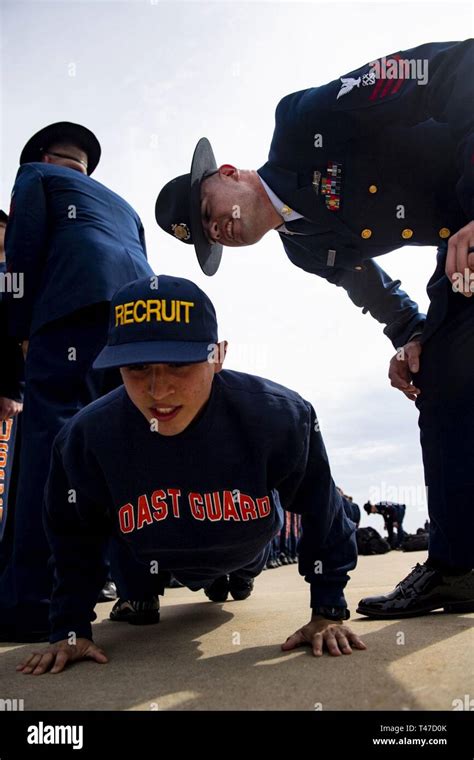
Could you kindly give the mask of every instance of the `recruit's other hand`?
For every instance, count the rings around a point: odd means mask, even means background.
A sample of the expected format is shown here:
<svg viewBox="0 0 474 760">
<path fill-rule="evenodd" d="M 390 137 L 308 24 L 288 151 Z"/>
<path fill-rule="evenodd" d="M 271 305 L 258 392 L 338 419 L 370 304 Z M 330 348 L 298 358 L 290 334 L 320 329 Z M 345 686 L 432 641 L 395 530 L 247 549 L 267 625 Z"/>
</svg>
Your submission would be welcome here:
<svg viewBox="0 0 474 760">
<path fill-rule="evenodd" d="M 322 656 L 324 648 L 333 656 L 338 656 L 342 654 L 351 654 L 353 648 L 363 650 L 367 648 L 363 641 L 343 622 L 337 622 L 326 619 L 320 616 L 313 616 L 309 623 L 300 628 L 281 645 L 282 650 L 287 651 L 302 646 L 311 646 L 313 655 Z"/>
<path fill-rule="evenodd" d="M 422 350 L 422 346 L 419 340 L 412 340 L 398 350 L 396 355 L 392 358 L 390 362 L 388 375 L 392 386 L 400 390 L 411 400 L 415 401 L 421 391 L 412 383 L 412 373 L 418 373 L 420 364 L 419 359 Z"/>
<path fill-rule="evenodd" d="M 83 638 L 77 638 L 75 645 L 70 644 L 68 639 L 61 640 L 41 650 L 30 653 L 22 662 L 17 665 L 16 670 L 24 674 L 41 675 L 48 671 L 52 673 L 58 673 L 64 670 L 68 663 L 87 659 L 91 659 L 101 664 L 109 662 L 103 650 L 96 645 L 93 641 Z"/>
</svg>

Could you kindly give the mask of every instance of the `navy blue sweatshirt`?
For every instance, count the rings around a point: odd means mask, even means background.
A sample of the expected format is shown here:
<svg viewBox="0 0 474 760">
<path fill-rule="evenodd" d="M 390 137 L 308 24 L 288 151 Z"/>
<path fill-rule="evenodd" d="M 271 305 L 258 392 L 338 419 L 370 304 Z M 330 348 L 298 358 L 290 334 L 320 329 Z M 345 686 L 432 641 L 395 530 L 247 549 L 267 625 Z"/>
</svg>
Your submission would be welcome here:
<svg viewBox="0 0 474 760">
<path fill-rule="evenodd" d="M 299 572 L 311 586 L 311 606 L 345 606 L 343 590 L 348 580 L 347 572 L 356 566 L 355 526 L 347 517 L 331 477 L 329 464 L 313 407 L 298 394 L 269 380 L 229 370 L 215 375 L 210 398 L 200 418 L 177 436 L 163 436 L 151 430 L 149 422 L 130 400 L 123 386 L 84 408 L 64 426 L 56 438 L 46 491 L 44 521 L 53 556 L 55 581 L 51 606 L 52 642 L 63 639 L 73 630 L 78 637 L 92 638 L 90 622 L 95 619 L 94 606 L 107 573 L 103 558 L 110 534 L 128 545 L 139 562 L 158 561 L 160 568 L 202 579 L 201 585 L 250 563 L 281 528 L 283 509 L 302 514 L 302 537 L 299 549 Z"/>
</svg>

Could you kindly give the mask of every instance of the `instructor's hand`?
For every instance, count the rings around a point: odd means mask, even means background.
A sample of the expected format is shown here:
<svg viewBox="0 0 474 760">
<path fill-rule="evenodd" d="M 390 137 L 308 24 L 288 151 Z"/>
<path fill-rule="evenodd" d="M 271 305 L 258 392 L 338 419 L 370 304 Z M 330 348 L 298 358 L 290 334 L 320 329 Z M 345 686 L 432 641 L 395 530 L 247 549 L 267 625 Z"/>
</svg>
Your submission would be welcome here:
<svg viewBox="0 0 474 760">
<path fill-rule="evenodd" d="M 282 650 L 287 651 L 302 646 L 308 645 L 312 647 L 312 651 L 315 656 L 322 656 L 325 647 L 332 656 L 352 653 L 352 648 L 363 650 L 367 648 L 361 639 L 344 623 L 331 621 L 319 616 L 313 616 L 310 622 L 298 630 L 281 645 Z"/>
<path fill-rule="evenodd" d="M 471 273 L 474 273 L 474 251 L 469 252 L 470 247 L 474 248 L 474 221 L 471 221 L 449 239 L 445 270 L 447 276 L 453 284 L 453 289 L 467 297 L 471 297 L 474 290 L 474 277 L 471 277 Z"/>
<path fill-rule="evenodd" d="M 412 383 L 412 373 L 417 373 L 419 370 L 419 359 L 422 349 L 421 343 L 417 340 L 413 340 L 398 350 L 396 355 L 392 358 L 390 362 L 388 375 L 392 386 L 400 390 L 410 399 L 415 401 L 421 391 Z"/>
<path fill-rule="evenodd" d="M 40 651 L 33 652 L 22 661 L 15 669 L 25 674 L 41 675 L 48 671 L 52 673 L 58 673 L 64 670 L 67 664 L 73 662 L 86 659 L 91 659 L 101 664 L 109 662 L 103 650 L 96 646 L 93 641 L 83 638 L 78 638 L 75 645 L 68 644 L 68 639 L 61 640 Z"/>
</svg>

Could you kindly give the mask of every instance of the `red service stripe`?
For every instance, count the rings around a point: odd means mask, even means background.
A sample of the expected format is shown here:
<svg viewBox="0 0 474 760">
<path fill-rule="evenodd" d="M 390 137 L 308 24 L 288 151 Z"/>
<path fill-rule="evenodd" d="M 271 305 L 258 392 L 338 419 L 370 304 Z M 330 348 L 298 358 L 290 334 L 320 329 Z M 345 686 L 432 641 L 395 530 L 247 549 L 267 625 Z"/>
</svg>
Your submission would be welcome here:
<svg viewBox="0 0 474 760">
<path fill-rule="evenodd" d="M 387 82 L 379 97 L 381 98 L 385 97 L 389 93 L 392 88 L 394 84 L 394 83 L 399 80 L 393 80 L 391 79 L 387 81 Z"/>
<path fill-rule="evenodd" d="M 403 79 L 398 79 L 395 87 L 393 88 L 392 95 L 396 93 L 399 90 L 406 80 L 402 78 Z"/>
<path fill-rule="evenodd" d="M 375 100 L 378 95 L 378 92 L 382 85 L 383 81 L 382 78 L 378 79 L 376 84 L 370 95 L 369 100 Z"/>
<path fill-rule="evenodd" d="M 400 80 L 389 79 L 381 93 L 378 92 L 381 88 L 384 81 L 382 78 L 380 78 L 374 88 L 370 96 L 369 100 L 374 100 L 379 97 L 385 97 L 391 89 L 395 81 L 398 83 Z M 392 56 L 391 55 L 390 60 L 400 60 L 401 58 L 400 54 L 396 54 Z"/>
</svg>

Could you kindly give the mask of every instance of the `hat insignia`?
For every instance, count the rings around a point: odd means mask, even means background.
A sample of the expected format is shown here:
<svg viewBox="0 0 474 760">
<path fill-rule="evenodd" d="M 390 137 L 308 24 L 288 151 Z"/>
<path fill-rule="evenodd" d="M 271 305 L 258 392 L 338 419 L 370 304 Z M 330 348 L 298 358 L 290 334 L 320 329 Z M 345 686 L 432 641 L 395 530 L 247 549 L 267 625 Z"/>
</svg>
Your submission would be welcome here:
<svg viewBox="0 0 474 760">
<path fill-rule="evenodd" d="M 184 222 L 177 224 L 173 224 L 171 225 L 173 233 L 179 240 L 186 241 L 191 237 L 191 234 L 189 228 Z"/>
</svg>

